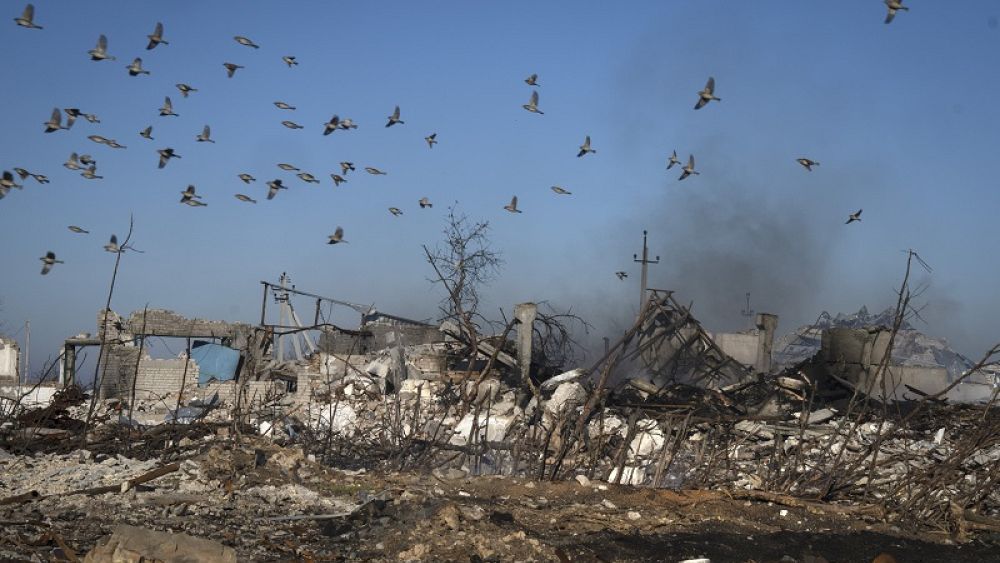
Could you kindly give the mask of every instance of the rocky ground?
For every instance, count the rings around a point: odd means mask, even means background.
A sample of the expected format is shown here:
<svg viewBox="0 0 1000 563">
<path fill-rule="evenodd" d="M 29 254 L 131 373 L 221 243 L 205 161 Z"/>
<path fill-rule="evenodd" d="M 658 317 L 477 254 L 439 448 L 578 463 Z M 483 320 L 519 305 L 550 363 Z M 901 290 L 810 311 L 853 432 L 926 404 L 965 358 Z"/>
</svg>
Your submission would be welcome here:
<svg viewBox="0 0 1000 563">
<path fill-rule="evenodd" d="M 559 482 L 539 482 L 513 477 L 470 477 L 460 469 L 439 470 L 424 474 L 343 471 L 320 465 L 296 447 L 283 448 L 262 437 L 207 437 L 189 441 L 174 460 L 176 470 L 141 484 L 120 486 L 165 464 L 154 459 L 143 460 L 80 450 L 62 454 L 0 455 L 0 522 L 0 561 L 78 560 L 121 524 L 206 538 L 234 548 L 239 561 L 338 560 L 405 561 L 666 561 L 707 558 L 714 562 L 869 561 L 884 552 L 901 562 L 934 561 L 1000 561 L 1000 534 L 981 534 L 966 544 L 955 544 L 947 534 L 911 535 L 901 523 L 856 514 L 846 515 L 810 506 L 788 506 L 711 491 L 676 491 L 612 485 L 583 478 Z"/>
</svg>

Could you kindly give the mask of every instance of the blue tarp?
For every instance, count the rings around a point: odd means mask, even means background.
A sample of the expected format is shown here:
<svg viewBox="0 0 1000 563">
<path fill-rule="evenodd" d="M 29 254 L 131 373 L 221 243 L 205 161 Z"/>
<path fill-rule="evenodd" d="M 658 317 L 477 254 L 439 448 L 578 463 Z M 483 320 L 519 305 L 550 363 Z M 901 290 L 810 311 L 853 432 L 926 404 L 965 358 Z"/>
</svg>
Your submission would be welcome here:
<svg viewBox="0 0 1000 563">
<path fill-rule="evenodd" d="M 227 381 L 234 379 L 240 358 L 240 351 L 212 343 L 200 341 L 193 344 L 191 355 L 192 359 L 199 365 L 199 386 L 205 386 L 210 380 Z"/>
</svg>

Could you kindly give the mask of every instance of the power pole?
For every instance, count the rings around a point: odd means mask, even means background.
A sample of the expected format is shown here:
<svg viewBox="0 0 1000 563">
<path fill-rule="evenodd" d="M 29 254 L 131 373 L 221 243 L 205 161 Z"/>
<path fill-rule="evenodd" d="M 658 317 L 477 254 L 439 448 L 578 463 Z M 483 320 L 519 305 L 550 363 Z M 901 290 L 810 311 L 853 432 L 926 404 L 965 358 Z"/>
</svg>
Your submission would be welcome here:
<svg viewBox="0 0 1000 563">
<path fill-rule="evenodd" d="M 750 302 L 750 292 L 746 292 L 746 304 L 745 308 L 741 311 L 741 315 L 747 319 L 748 324 L 752 329 L 753 316 L 755 312 L 751 307 Z"/>
<path fill-rule="evenodd" d="M 638 254 L 633 254 L 634 262 L 642 263 L 641 272 L 640 314 L 645 305 L 647 286 L 648 264 L 659 264 L 660 257 L 657 255 L 655 260 L 649 260 L 648 256 L 647 235 L 647 231 L 643 230 L 643 239 L 642 260 L 638 259 Z"/>
</svg>

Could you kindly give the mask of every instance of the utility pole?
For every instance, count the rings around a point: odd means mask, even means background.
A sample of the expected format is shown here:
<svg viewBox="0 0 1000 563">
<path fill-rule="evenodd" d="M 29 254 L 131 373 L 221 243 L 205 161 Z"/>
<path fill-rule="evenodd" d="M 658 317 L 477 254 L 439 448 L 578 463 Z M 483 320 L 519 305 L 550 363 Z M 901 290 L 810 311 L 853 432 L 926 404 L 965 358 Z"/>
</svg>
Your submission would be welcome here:
<svg viewBox="0 0 1000 563">
<path fill-rule="evenodd" d="M 750 302 L 750 292 L 746 292 L 746 304 L 745 308 L 741 311 L 741 315 L 747 319 L 748 324 L 752 329 L 752 318 L 755 312 L 751 307 Z"/>
<path fill-rule="evenodd" d="M 648 269 L 648 264 L 659 264 L 660 257 L 657 255 L 655 260 L 649 260 L 648 256 L 647 235 L 647 231 L 643 230 L 643 239 L 642 260 L 638 259 L 638 254 L 633 254 L 634 262 L 642 263 L 641 272 L 641 279 L 640 308 L 640 315 L 645 305 L 646 297 Z"/>
</svg>

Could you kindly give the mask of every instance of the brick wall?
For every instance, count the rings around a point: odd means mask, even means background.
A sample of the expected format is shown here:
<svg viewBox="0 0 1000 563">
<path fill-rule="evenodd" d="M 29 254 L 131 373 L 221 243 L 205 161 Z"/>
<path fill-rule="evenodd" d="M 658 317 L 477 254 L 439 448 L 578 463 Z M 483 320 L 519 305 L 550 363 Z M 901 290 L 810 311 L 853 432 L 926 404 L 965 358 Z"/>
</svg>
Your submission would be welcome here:
<svg viewBox="0 0 1000 563">
<path fill-rule="evenodd" d="M 102 368 L 103 378 L 100 388 L 100 397 L 105 398 L 130 396 L 134 378 L 136 399 L 154 399 L 176 393 L 182 388 L 182 381 L 197 382 L 199 374 L 199 368 L 193 360 L 185 359 L 158 359 L 144 358 L 140 360 L 136 371 L 136 362 L 139 351 L 137 347 L 111 347 L 106 350 Z"/>
</svg>

